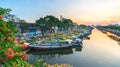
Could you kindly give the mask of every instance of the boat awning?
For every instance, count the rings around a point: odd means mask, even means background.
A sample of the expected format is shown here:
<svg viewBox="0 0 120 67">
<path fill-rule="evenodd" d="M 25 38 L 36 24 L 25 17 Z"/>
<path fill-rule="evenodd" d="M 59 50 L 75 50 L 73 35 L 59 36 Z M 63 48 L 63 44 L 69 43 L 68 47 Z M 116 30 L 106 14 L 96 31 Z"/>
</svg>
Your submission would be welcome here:
<svg viewBox="0 0 120 67">
<path fill-rule="evenodd" d="M 64 41 L 71 42 L 73 41 L 71 39 L 67 39 Z"/>
</svg>

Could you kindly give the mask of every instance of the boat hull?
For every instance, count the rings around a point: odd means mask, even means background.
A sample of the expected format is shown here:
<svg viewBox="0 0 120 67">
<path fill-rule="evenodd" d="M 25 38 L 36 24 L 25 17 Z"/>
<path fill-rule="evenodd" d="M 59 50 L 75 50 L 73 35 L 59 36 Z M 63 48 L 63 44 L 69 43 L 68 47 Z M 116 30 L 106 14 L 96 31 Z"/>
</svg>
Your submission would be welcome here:
<svg viewBox="0 0 120 67">
<path fill-rule="evenodd" d="M 34 50 L 52 50 L 65 49 L 73 47 L 71 45 L 63 46 L 39 46 L 29 45 L 28 48 Z"/>
</svg>

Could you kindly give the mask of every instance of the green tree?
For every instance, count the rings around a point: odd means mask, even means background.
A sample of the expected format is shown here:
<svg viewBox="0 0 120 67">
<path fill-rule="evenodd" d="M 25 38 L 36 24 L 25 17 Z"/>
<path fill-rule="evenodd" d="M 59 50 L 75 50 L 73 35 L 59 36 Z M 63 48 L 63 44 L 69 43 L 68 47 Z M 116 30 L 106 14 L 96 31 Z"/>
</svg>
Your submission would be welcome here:
<svg viewBox="0 0 120 67">
<path fill-rule="evenodd" d="M 59 19 L 51 15 L 47 15 L 49 16 L 44 17 L 46 23 L 47 29 L 48 27 L 51 28 L 57 26 L 58 26 L 59 20 Z"/>
<path fill-rule="evenodd" d="M 46 29 L 46 22 L 44 18 L 41 18 L 37 20 L 36 23 L 38 27 L 40 27 L 42 35 L 44 38 L 44 33 Z"/>
<path fill-rule="evenodd" d="M 86 29 L 87 27 L 87 26 L 82 24 L 78 26 L 80 27 L 78 28 L 82 29 Z"/>
<path fill-rule="evenodd" d="M 21 33 L 24 33 L 26 29 L 27 31 L 29 28 L 29 24 L 24 20 L 20 20 L 19 22 L 20 26 L 19 26 L 21 30 Z"/>
<path fill-rule="evenodd" d="M 0 19 L 0 67 L 2 63 L 2 67 L 30 67 L 31 65 L 24 60 L 27 58 L 27 54 L 24 52 L 23 51 L 24 48 L 28 48 L 26 47 L 28 46 L 23 43 L 19 43 L 18 40 L 14 35 L 14 34 L 18 32 L 17 31 L 16 27 L 13 23 L 12 21 L 7 22 L 5 21 L 1 18 Z M 3 15 L 9 12 L 8 10 L 10 9 L 8 9 L 0 8 L 0 15 Z"/>
<path fill-rule="evenodd" d="M 18 42 L 18 39 L 13 35 L 15 34 L 17 30 L 16 31 L 16 26 L 14 25 L 12 21 L 7 22 L 2 19 L 2 17 L 0 17 L 0 67 L 72 67 L 69 65 L 64 65 L 66 64 L 57 65 L 59 64 L 52 65 L 45 63 L 44 64 L 42 60 L 39 60 L 37 61 L 32 65 L 25 61 L 26 58 L 27 60 L 27 56 L 26 52 L 22 51 L 26 48 L 27 48 L 27 45 L 23 42 Z M 0 14 L 1 16 L 6 13 L 9 13 L 6 11 L 8 10 L 3 8 L 1 9 L 0 7 L 0 12 L 2 11 L 4 12 Z"/>
<path fill-rule="evenodd" d="M 37 24 L 40 28 L 43 36 L 44 36 L 45 29 L 46 30 L 51 30 L 53 28 L 51 27 L 60 26 L 60 22 L 59 19 L 51 15 L 49 15 L 43 18 L 38 19 L 36 22 Z M 62 27 L 62 24 L 61 25 Z"/>
<path fill-rule="evenodd" d="M 4 8 L 0 7 L 0 15 L 3 15 L 8 13 L 12 10 L 10 9 Z"/>
<path fill-rule="evenodd" d="M 64 22 L 63 22 L 66 27 L 67 30 L 72 27 L 74 23 L 73 22 L 71 19 L 65 19 Z"/>
</svg>

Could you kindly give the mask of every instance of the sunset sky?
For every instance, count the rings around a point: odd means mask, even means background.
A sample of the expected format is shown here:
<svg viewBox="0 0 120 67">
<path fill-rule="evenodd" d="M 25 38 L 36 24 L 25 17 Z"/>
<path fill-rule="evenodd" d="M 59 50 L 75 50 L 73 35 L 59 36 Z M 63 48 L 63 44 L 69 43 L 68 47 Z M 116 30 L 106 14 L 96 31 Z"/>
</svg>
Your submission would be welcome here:
<svg viewBox="0 0 120 67">
<path fill-rule="evenodd" d="M 79 24 L 105 24 L 116 23 L 120 23 L 119 20 L 120 22 L 120 0 L 0 0 L 0 7 L 8 8 L 12 9 L 12 12 L 11 13 L 19 17 L 20 18 L 24 19 L 28 22 L 35 22 L 35 20 L 39 19 L 37 18 L 43 17 L 47 15 L 53 15 L 59 18 L 60 16 L 61 15 L 66 18 L 70 18 L 71 19 L 75 22 Z"/>
</svg>

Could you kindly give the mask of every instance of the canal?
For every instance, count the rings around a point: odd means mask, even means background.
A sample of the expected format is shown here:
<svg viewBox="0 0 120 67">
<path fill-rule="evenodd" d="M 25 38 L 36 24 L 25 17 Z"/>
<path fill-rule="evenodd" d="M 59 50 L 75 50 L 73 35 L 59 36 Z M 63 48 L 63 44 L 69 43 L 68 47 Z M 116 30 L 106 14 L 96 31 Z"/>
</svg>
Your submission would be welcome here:
<svg viewBox="0 0 120 67">
<path fill-rule="evenodd" d="M 63 63 L 72 65 L 74 67 L 120 67 L 120 45 L 115 41 L 108 37 L 107 35 L 96 29 L 95 29 L 91 32 L 93 33 L 89 36 L 90 38 L 91 39 L 86 39 L 83 41 L 83 45 L 82 45 L 83 47 L 76 48 L 63 50 L 56 51 L 58 50 L 53 51 L 49 51 L 45 52 L 41 51 L 29 51 L 28 53 L 30 57 L 30 59 L 31 59 L 33 60 L 28 62 L 32 63 L 38 59 L 42 59 L 46 62 L 52 64 L 58 63 L 59 64 Z"/>
</svg>

